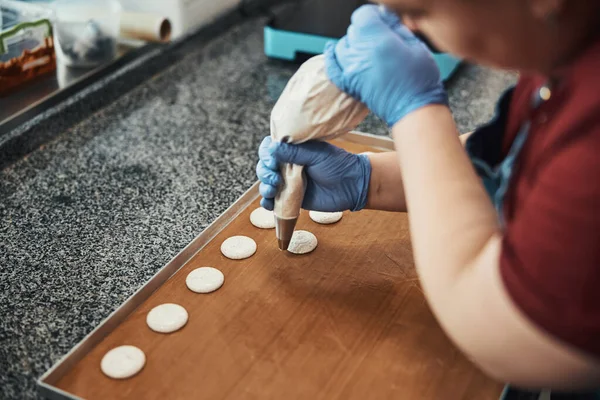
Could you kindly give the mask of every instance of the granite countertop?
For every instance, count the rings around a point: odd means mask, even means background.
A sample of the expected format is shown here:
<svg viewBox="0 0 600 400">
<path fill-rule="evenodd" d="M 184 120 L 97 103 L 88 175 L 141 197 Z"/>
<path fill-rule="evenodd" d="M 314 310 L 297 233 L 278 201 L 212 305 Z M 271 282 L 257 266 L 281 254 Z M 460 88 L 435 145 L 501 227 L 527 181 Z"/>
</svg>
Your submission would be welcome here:
<svg viewBox="0 0 600 400">
<path fill-rule="evenodd" d="M 106 317 L 240 196 L 255 180 L 256 149 L 261 139 L 268 134 L 270 110 L 295 68 L 291 65 L 267 60 L 263 52 L 262 34 L 263 18 L 245 21 L 207 44 L 193 37 L 187 54 L 159 73 L 126 92 L 92 115 L 86 115 L 74 126 L 62 126 L 55 139 L 0 172 L 0 398 L 36 398 L 35 380 Z M 516 77 L 473 66 L 465 66 L 449 85 L 450 99 L 460 131 L 468 131 L 490 118 L 494 104 L 502 91 L 514 81 Z M 371 117 L 361 126 L 361 130 L 379 134 L 388 133 L 380 122 Z"/>
</svg>

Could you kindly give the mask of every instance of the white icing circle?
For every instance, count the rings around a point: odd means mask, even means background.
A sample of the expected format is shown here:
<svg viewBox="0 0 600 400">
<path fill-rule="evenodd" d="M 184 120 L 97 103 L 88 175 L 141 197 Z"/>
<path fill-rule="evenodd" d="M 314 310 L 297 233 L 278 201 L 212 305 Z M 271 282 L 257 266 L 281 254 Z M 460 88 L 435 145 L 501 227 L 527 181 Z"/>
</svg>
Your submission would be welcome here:
<svg viewBox="0 0 600 400">
<path fill-rule="evenodd" d="M 190 272 L 186 278 L 186 286 L 192 291 L 198 293 L 210 293 L 220 288 L 224 282 L 224 274 L 218 269 L 211 267 L 201 267 Z"/>
<path fill-rule="evenodd" d="M 287 251 L 296 254 L 304 254 L 312 252 L 317 246 L 318 242 L 316 236 L 310 232 L 302 230 L 296 230 L 293 234 Z"/>
<path fill-rule="evenodd" d="M 166 303 L 155 307 L 147 314 L 146 322 L 150 329 L 156 332 L 163 333 L 169 333 L 174 332 L 182 328 L 188 322 L 188 314 L 185 308 L 177 304 L 170 303 Z"/>
<path fill-rule="evenodd" d="M 105 354 L 101 361 L 101 369 L 104 374 L 113 379 L 125 379 L 134 376 L 144 367 L 146 360 L 144 352 L 135 346 L 123 345 L 112 349 Z"/>
<path fill-rule="evenodd" d="M 320 224 L 332 224 L 337 222 L 341 220 L 344 212 L 331 212 L 309 211 L 309 215 L 312 220 Z"/>
<path fill-rule="evenodd" d="M 257 249 L 257 245 L 255 241 L 249 237 L 243 236 L 234 236 L 227 239 L 222 243 L 221 247 L 221 251 L 224 256 L 231 259 L 235 260 L 239 260 L 247 258 L 251 256 L 255 253 Z"/>
<path fill-rule="evenodd" d="M 250 215 L 250 220 L 252 224 L 256 227 L 263 229 L 270 229 L 275 228 L 275 219 L 273 211 L 270 211 L 262 207 L 259 207 L 253 211 Z"/>
</svg>

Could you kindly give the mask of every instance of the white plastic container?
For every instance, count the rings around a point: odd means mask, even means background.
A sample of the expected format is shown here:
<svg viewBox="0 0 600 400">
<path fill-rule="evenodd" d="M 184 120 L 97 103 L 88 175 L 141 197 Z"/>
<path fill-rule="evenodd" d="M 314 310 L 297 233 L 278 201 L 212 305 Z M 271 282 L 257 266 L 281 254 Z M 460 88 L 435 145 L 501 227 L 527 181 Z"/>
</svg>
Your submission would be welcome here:
<svg viewBox="0 0 600 400">
<path fill-rule="evenodd" d="M 121 8 L 120 3 L 116 0 L 57 0 L 53 5 L 55 17 L 54 26 L 54 35 L 56 51 L 59 62 L 70 67 L 94 67 L 110 61 L 115 58 L 117 50 L 117 38 L 119 33 Z"/>
</svg>

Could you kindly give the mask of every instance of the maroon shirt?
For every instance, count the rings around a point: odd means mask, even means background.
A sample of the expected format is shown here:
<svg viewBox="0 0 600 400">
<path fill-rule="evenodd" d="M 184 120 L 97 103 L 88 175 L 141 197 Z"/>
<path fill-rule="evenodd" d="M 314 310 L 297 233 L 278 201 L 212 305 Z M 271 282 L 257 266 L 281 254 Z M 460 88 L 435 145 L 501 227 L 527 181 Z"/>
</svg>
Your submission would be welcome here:
<svg viewBox="0 0 600 400">
<path fill-rule="evenodd" d="M 520 155 L 504 205 L 506 225 L 500 262 L 501 274 L 506 288 L 513 301 L 529 319 L 555 337 L 600 359 L 600 39 L 571 65 L 562 75 L 558 85 L 552 90 L 552 97 L 535 111 L 531 112 L 531 97 L 546 80 L 540 77 L 522 77 L 512 95 L 503 145 L 505 155 L 522 123 L 531 117 L 532 124 L 527 141 Z"/>
</svg>

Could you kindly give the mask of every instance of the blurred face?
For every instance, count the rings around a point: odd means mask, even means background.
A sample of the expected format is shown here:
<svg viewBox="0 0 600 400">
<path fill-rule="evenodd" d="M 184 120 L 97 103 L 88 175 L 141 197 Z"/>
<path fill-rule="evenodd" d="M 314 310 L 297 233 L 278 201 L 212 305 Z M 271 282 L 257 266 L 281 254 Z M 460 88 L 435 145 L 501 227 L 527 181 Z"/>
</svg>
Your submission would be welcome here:
<svg viewBox="0 0 600 400">
<path fill-rule="evenodd" d="M 569 33 L 565 33 L 562 19 L 551 22 L 548 17 L 549 13 L 562 18 L 564 5 L 562 0 L 384 0 L 380 2 L 399 14 L 409 29 L 421 32 L 437 47 L 442 51 L 451 53 L 473 62 L 497 67 L 529 71 L 548 72 L 560 63 L 574 40 Z M 586 29 L 580 26 L 574 30 Z"/>
</svg>

